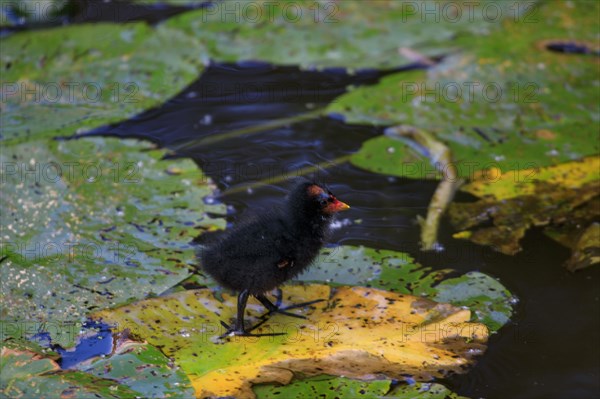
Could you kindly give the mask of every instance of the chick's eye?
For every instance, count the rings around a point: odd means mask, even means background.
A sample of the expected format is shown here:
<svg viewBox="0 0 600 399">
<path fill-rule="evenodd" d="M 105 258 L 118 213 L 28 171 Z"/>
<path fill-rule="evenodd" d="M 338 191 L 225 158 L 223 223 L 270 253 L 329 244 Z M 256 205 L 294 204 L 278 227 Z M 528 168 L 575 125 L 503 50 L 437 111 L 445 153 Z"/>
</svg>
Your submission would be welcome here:
<svg viewBox="0 0 600 399">
<path fill-rule="evenodd" d="M 322 206 L 326 206 L 328 204 L 328 200 L 327 199 L 323 199 L 319 201 L 319 204 Z"/>
</svg>

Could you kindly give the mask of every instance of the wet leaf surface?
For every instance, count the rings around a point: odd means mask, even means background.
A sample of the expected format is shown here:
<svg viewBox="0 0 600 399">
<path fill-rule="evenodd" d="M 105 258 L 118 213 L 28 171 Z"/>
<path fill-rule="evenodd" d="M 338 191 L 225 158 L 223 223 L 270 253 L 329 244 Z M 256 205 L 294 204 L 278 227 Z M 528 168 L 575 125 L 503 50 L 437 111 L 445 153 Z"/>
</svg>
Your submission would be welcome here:
<svg viewBox="0 0 600 399">
<path fill-rule="evenodd" d="M 573 189 L 579 189 L 586 185 L 600 180 L 600 156 L 592 156 L 577 161 L 564 163 L 550 167 L 542 168 L 537 167 L 529 169 L 509 171 L 505 173 L 496 175 L 487 179 L 479 179 L 461 187 L 461 191 L 467 192 L 481 198 L 493 198 L 497 200 L 504 200 L 518 197 L 535 195 L 538 188 L 536 183 L 543 182 L 548 185 L 561 186 Z"/>
<path fill-rule="evenodd" d="M 319 397 L 326 399 L 340 398 L 344 397 L 351 398 L 364 398 L 385 397 L 386 393 L 391 389 L 391 382 L 388 380 L 380 380 L 367 382 L 354 380 L 345 378 L 332 378 L 328 376 L 321 376 L 300 380 L 295 380 L 286 386 L 258 385 L 254 386 L 253 390 L 258 398 L 276 398 L 299 399 Z"/>
<path fill-rule="evenodd" d="M 18 350 L 2 347 L 0 367 L 0 385 L 2 394 L 10 398 L 70 398 L 95 399 L 99 397 L 108 398 L 137 398 L 137 393 L 113 380 L 101 379 L 79 371 L 62 371 L 56 362 L 25 350 Z"/>
<path fill-rule="evenodd" d="M 503 253 L 511 255 L 521 251 L 520 241 L 529 228 L 543 227 L 547 234 L 568 246 L 574 248 L 578 245 L 567 237 L 579 237 L 588 226 L 600 218 L 598 204 L 600 185 L 599 173 L 600 157 L 588 157 L 581 161 L 568 163 L 535 171 L 535 178 L 515 183 L 515 173 L 509 172 L 497 181 L 477 181 L 463 187 L 464 191 L 483 196 L 479 201 L 470 203 L 454 203 L 449 207 L 450 222 L 461 232 L 456 233 L 455 237 L 469 240 L 476 243 L 490 246 Z M 526 175 L 533 175 L 532 171 L 526 170 Z M 581 244 L 588 248 L 589 244 Z"/>
<path fill-rule="evenodd" d="M 551 238 L 568 247 L 573 251 L 570 259 L 566 262 L 565 267 L 571 271 L 575 271 L 600 263 L 600 224 L 596 221 L 584 228 L 586 222 L 579 219 L 570 219 L 569 222 L 557 228 L 550 227 L 546 228 L 544 232 Z M 593 204 L 586 209 L 591 210 L 595 210 L 595 220 L 599 220 L 600 198 L 596 197 Z"/>
<path fill-rule="evenodd" d="M 416 380 L 425 381 L 454 372 L 464 372 L 475 356 L 485 350 L 488 332 L 486 325 L 469 322 L 471 315 L 469 310 L 418 297 L 363 287 L 339 287 L 332 289 L 327 285 L 284 286 L 284 303 L 295 303 L 325 298 L 329 301 L 314 304 L 302 312 L 309 319 L 302 321 L 279 315 L 274 316 L 254 332 L 286 332 L 285 336 L 265 337 L 229 337 L 223 343 L 216 340 L 221 332 L 219 320 L 229 320 L 234 316 L 236 298 L 222 293 L 223 302 L 218 301 L 209 289 L 182 292 L 159 298 L 149 299 L 113 310 L 99 312 L 95 316 L 111 323 L 118 323 L 119 328 L 129 328 L 134 336 L 146 340 L 174 359 L 191 380 L 198 396 L 234 396 L 240 398 L 253 397 L 252 384 L 273 382 L 288 384 L 295 375 L 313 376 L 322 374 L 341 375 L 357 379 L 369 380 L 375 377 L 402 379 L 409 375 Z M 257 302 L 251 302 L 248 309 L 249 319 L 255 322 L 263 310 Z"/>
<path fill-rule="evenodd" d="M 486 19 L 482 9 L 486 7 L 487 1 L 472 3 L 472 18 L 433 18 L 425 16 L 426 8 L 409 3 L 392 0 L 382 0 L 370 1 L 368 6 L 359 1 L 325 2 L 321 3 L 307 0 L 286 3 L 263 1 L 241 2 L 231 6 L 218 2 L 211 7 L 183 14 L 167 21 L 165 26 L 182 30 L 200 40 L 210 53 L 211 58 L 219 62 L 263 61 L 281 65 L 299 65 L 305 68 L 345 67 L 350 69 L 363 68 L 389 69 L 414 62 L 418 58 L 441 54 L 447 50 L 447 42 L 458 34 L 479 34 L 495 29 L 503 18 Z M 495 4 L 502 17 L 514 15 L 515 8 L 511 9 L 510 4 L 501 2 Z M 429 2 L 425 6 L 430 10 L 437 9 L 440 13 L 441 3 Z M 417 57 L 410 56 L 414 53 L 403 49 L 418 48 L 419 52 Z M 465 4 L 455 4 L 455 9 L 465 9 Z M 423 22 L 436 22 L 427 24 L 427 29 L 423 29 Z M 450 15 L 457 10 L 450 10 Z"/>
<path fill-rule="evenodd" d="M 573 271 L 581 269 L 600 263 L 600 224 L 595 222 L 585 229 L 578 239 L 576 246 L 575 244 L 573 255 L 566 265 L 568 270 Z"/>
<path fill-rule="evenodd" d="M 466 399 L 453 393 L 442 385 L 433 383 L 415 383 L 408 385 L 403 384 L 393 388 L 389 380 L 380 380 L 365 382 L 341 378 L 333 378 L 322 376 L 292 382 L 286 386 L 276 386 L 258 385 L 253 388 L 258 398 L 311 399 L 317 397 L 325 399 L 345 398 L 368 399 L 384 398 L 397 399 Z"/>
<path fill-rule="evenodd" d="M 468 307 L 472 313 L 472 321 L 485 324 L 491 331 L 497 331 L 512 316 L 514 299 L 511 293 L 495 279 L 483 273 L 471 272 L 456 278 L 446 278 L 453 271 L 449 269 L 434 271 L 415 262 L 410 255 L 393 251 L 351 246 L 341 246 L 322 250 L 314 265 L 298 278 L 304 281 L 318 281 L 342 285 L 350 284 L 378 288 L 400 293 L 419 296 L 439 302 Z"/>
<path fill-rule="evenodd" d="M 33 327 L 39 323 L 46 323 L 56 344 L 72 346 L 79 324 L 90 310 L 114 306 L 138 299 L 160 294 L 190 275 L 190 265 L 196 262 L 190 240 L 207 229 L 224 229 L 225 221 L 217 216 L 225 214 L 225 207 L 220 205 L 204 205 L 203 198 L 213 192 L 213 188 L 198 170 L 195 164 L 189 160 L 161 161 L 164 152 L 135 140 L 97 139 L 83 139 L 74 141 L 50 142 L 35 142 L 8 147 L 1 152 L 1 162 L 12 167 L 3 169 L 3 188 L 0 200 L 2 207 L 2 252 L 7 258 L 0 264 L 2 317 L 6 322 Z M 35 328 L 17 328 L 12 331 L 18 334 L 36 332 Z M 182 171 L 176 178 L 166 172 L 174 166 Z"/>
<path fill-rule="evenodd" d="M 515 20 L 511 18 L 504 23 L 502 30 L 459 36 L 452 43 L 461 50 L 447 56 L 442 62 L 426 71 L 399 73 L 386 77 L 377 85 L 359 88 L 330 103 L 329 112 L 344 115 L 349 123 L 389 125 L 405 124 L 433 133 L 452 150 L 458 176 L 469 179 L 496 173 L 553 165 L 600 152 L 598 144 L 598 58 L 590 54 L 568 54 L 551 52 L 544 46 L 549 40 L 578 41 L 589 42 L 592 48 L 600 48 L 596 32 L 598 4 L 593 2 L 540 3 L 531 12 Z M 382 136 L 367 141 L 351 160 L 355 165 L 375 172 L 419 179 L 440 179 L 446 171 L 432 167 L 420 148 L 397 138 Z"/>
<path fill-rule="evenodd" d="M 8 28 L 18 26 L 25 26 L 29 27 L 42 26 L 54 23 L 58 24 L 65 21 L 66 17 L 74 7 L 66 0 L 46 0 L 42 3 L 35 5 L 28 4 L 28 0 L 0 0 L 0 28 Z"/>
<path fill-rule="evenodd" d="M 2 68 L 2 82 L 5 94 L 1 107 L 0 122 L 2 126 L 2 139 L 6 141 L 19 141 L 58 136 L 68 136 L 81 131 L 125 119 L 159 104 L 177 93 L 193 80 L 203 68 L 204 51 L 195 39 L 180 32 L 163 27 L 153 28 L 144 23 L 115 24 L 99 23 L 68 26 L 40 31 L 22 32 L 0 39 L 3 51 L 0 57 Z"/>
<path fill-rule="evenodd" d="M 194 393 L 187 376 L 156 348 L 147 344 L 126 340 L 118 343 L 114 351 L 110 356 L 92 359 L 86 362 L 78 364 L 76 368 L 99 378 L 114 380 L 136 392 L 142 397 L 146 398 L 193 397 Z"/>
</svg>

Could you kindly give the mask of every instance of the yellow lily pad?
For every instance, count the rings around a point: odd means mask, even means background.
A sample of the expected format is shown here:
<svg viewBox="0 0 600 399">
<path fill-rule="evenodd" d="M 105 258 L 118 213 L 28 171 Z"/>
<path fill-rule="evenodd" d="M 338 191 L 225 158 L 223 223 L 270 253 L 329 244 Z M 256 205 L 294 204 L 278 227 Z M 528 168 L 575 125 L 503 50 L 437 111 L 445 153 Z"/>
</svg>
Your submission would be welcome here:
<svg viewBox="0 0 600 399">
<path fill-rule="evenodd" d="M 479 179 L 461 187 L 461 191 L 467 192 L 479 197 L 492 197 L 498 200 L 508 199 L 526 195 L 534 195 L 536 191 L 536 181 L 543 181 L 549 184 L 558 185 L 573 189 L 581 188 L 585 184 L 600 180 L 600 156 L 591 156 L 578 161 L 569 162 L 545 168 L 532 168 L 520 170 L 511 170 L 499 175 L 490 178 L 489 174 L 480 176 Z"/>
<path fill-rule="evenodd" d="M 510 171 L 501 175 L 497 180 L 480 180 L 469 183 L 461 189 L 482 198 L 478 202 L 452 204 L 449 209 L 450 220 L 459 232 L 454 234 L 454 238 L 465 239 L 483 245 L 489 245 L 500 252 L 511 255 L 521 251 L 520 241 L 531 227 L 543 227 L 545 233 L 557 241 L 574 250 L 582 248 L 567 265 L 570 270 L 575 270 L 597 263 L 599 258 L 594 255 L 598 246 L 594 241 L 594 228 L 590 228 L 588 236 L 584 234 L 589 225 L 600 218 L 600 155 L 545 168 L 516 171 Z M 580 236 L 583 240 L 580 245 L 577 241 Z"/>
<path fill-rule="evenodd" d="M 591 265 L 600 263 L 600 224 L 596 223 L 592 223 L 583 233 L 580 237 L 575 248 L 573 255 L 567 265 L 567 268 L 572 271 L 590 266 Z"/>
<path fill-rule="evenodd" d="M 565 267 L 570 271 L 574 271 L 588 267 L 600 263 L 600 223 L 594 222 L 582 231 L 581 227 L 575 229 L 571 229 L 572 225 L 561 229 L 547 229 L 546 234 L 560 243 L 568 247 L 573 251 L 569 260 L 565 263 Z M 600 201 L 600 197 L 594 205 L 596 209 L 599 209 Z"/>
<path fill-rule="evenodd" d="M 282 336 L 254 337 L 228 337 L 219 341 L 218 336 L 224 332 L 219 320 L 231 322 L 235 313 L 236 297 L 223 293 L 220 301 L 210 289 L 179 292 L 168 296 L 149 299 L 113 310 L 97 312 L 94 317 L 116 325 L 119 330 L 128 328 L 134 336 L 147 341 L 174 359 L 190 379 L 198 397 L 214 396 L 219 397 L 253 398 L 252 384 L 275 382 L 286 385 L 296 376 L 310 376 L 327 374 L 363 380 L 411 378 L 422 382 L 456 372 L 464 371 L 476 355 L 484 352 L 488 334 L 487 326 L 470 322 L 470 310 L 417 297 L 364 287 L 336 287 L 315 284 L 284 287 L 284 304 L 304 302 L 322 298 L 327 299 L 304 310 L 293 310 L 308 317 L 304 320 L 275 314 L 253 333 L 286 332 Z M 247 311 L 246 323 L 257 323 L 264 310 L 258 302 L 250 300 Z"/>
</svg>

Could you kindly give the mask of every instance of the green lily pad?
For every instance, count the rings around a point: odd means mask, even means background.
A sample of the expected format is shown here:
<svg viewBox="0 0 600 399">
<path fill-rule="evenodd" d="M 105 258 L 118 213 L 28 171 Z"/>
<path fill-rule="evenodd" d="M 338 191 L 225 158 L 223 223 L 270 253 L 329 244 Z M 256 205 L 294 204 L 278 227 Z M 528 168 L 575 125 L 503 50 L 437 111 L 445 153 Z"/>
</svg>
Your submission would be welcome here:
<svg viewBox="0 0 600 399">
<path fill-rule="evenodd" d="M 332 102 L 327 111 L 344 115 L 348 122 L 384 125 L 408 125 L 433 133 L 451 149 L 459 177 L 470 179 L 478 177 L 485 170 L 498 169 L 502 172 L 552 165 L 600 152 L 597 136 L 599 127 L 597 57 L 591 54 L 561 54 L 547 50 L 546 45 L 552 41 L 575 41 L 585 43 L 593 51 L 598 49 L 597 27 L 598 2 L 560 2 L 555 4 L 543 3 L 535 7 L 534 13 L 506 21 L 500 29 L 475 35 L 458 36 L 451 43 L 460 49 L 429 70 L 393 74 L 381 80 L 379 84 L 354 90 Z M 441 179 L 445 171 L 438 171 L 423 154 L 426 150 L 392 135 L 369 139 L 351 160 L 355 165 L 375 172 L 419 179 Z M 484 173 L 483 178 L 494 178 Z"/>
<path fill-rule="evenodd" d="M 310 0 L 294 1 L 241 1 L 234 4 L 216 3 L 210 7 L 176 16 L 166 22 L 167 27 L 181 29 L 199 39 L 209 50 L 211 58 L 218 61 L 233 62 L 249 60 L 259 60 L 277 64 L 296 65 L 307 68 L 338 67 L 388 69 L 416 61 L 405 49 L 417 48 L 420 53 L 416 58 L 440 54 L 446 49 L 448 40 L 458 34 L 480 34 L 494 29 L 504 19 L 520 12 L 513 3 L 500 2 L 492 4 L 497 16 L 488 17 L 488 2 L 455 2 L 453 6 L 448 7 L 438 2 L 402 2 L 393 0 L 372 2 L 367 5 L 359 1 L 317 2 Z M 525 9 L 525 3 L 518 6 Z"/>
<path fill-rule="evenodd" d="M 67 346 L 72 345 L 78 330 L 77 325 L 89 311 L 111 307 L 151 295 L 159 295 L 190 275 L 190 265 L 195 262 L 191 239 L 204 230 L 225 228 L 225 220 L 217 217 L 226 213 L 225 205 L 204 205 L 203 198 L 212 193 L 213 188 L 191 160 L 161 161 L 164 151 L 153 149 L 152 145 L 134 140 L 99 139 L 54 142 L 36 142 L 7 147 L 0 156 L 3 166 L 3 188 L 0 200 L 2 208 L 2 256 L 8 257 L 0 264 L 2 319 L 17 326 L 14 332 L 31 331 L 31 324 L 44 323 L 57 343 Z"/>
<path fill-rule="evenodd" d="M 0 27 L 11 27 L 15 25 L 17 20 L 21 23 L 25 23 L 29 25 L 43 24 L 60 22 L 62 16 L 67 14 L 69 10 L 73 5 L 67 0 L 41 0 L 32 4 L 30 0 L 0 0 Z"/>
<path fill-rule="evenodd" d="M 143 5 L 161 5 L 184 6 L 198 6 L 206 4 L 206 0 L 131 0 L 132 3 L 137 3 Z"/>
<path fill-rule="evenodd" d="M 194 38 L 164 27 L 153 28 L 144 23 L 116 24 L 99 23 L 68 26 L 40 31 L 22 32 L 0 39 L 3 97 L 0 119 L 3 140 L 20 141 L 43 137 L 65 136 L 131 117 L 137 113 L 157 105 L 176 94 L 197 77 L 202 70 L 206 57 L 202 47 Z"/>
<path fill-rule="evenodd" d="M 391 397 L 399 399 L 469 399 L 452 392 L 443 385 L 435 383 L 416 383 L 412 385 L 402 385 L 394 389 L 391 394 Z"/>
<path fill-rule="evenodd" d="M 99 397 L 108 398 L 137 398 L 139 394 L 113 380 L 101 379 L 79 371 L 62 371 L 56 362 L 50 359 L 40 357 L 34 353 L 27 351 L 10 349 L 2 346 L 0 366 L 0 391 L 4 397 L 15 398 L 70 398 L 95 399 Z"/>
<path fill-rule="evenodd" d="M 434 284 L 442 279 L 451 270 L 444 270 L 432 272 L 431 268 L 423 267 L 417 263 L 409 254 L 388 250 L 374 249 L 361 246 L 341 246 L 323 249 L 311 267 L 296 279 L 303 281 L 324 282 L 335 285 L 357 285 L 380 288 L 392 291 L 421 296 L 431 295 Z"/>
<path fill-rule="evenodd" d="M 187 376 L 156 348 L 150 345 L 126 340 L 118 343 L 113 354 L 109 356 L 94 358 L 77 365 L 77 369 L 99 378 L 114 380 L 140 394 L 139 396 L 147 398 L 183 397 L 190 398 L 195 395 Z"/>
<path fill-rule="evenodd" d="M 391 389 L 391 382 L 388 380 L 380 380 L 369 382 L 355 380 L 343 378 L 333 378 L 325 376 L 321 376 L 300 380 L 293 381 L 288 385 L 284 386 L 264 385 L 254 385 L 253 390 L 258 399 L 279 397 L 289 399 L 306 399 L 318 397 L 325 399 L 344 398 L 380 398 L 385 397 L 386 393 Z"/>
<path fill-rule="evenodd" d="M 395 292 L 420 296 L 439 302 L 448 303 L 458 306 L 465 306 L 472 311 L 472 321 L 483 323 L 492 331 L 500 329 L 511 317 L 515 300 L 511 293 L 495 279 L 483 273 L 471 272 L 456 278 L 444 279 L 452 269 L 434 271 L 415 262 L 410 255 L 394 251 L 352 246 L 339 246 L 341 247 L 323 249 L 314 265 L 297 279 L 304 281 L 319 281 L 333 284 L 356 285 L 379 288 Z"/>
<path fill-rule="evenodd" d="M 497 330 L 507 323 L 513 311 L 513 306 L 517 301 L 504 286 L 498 281 L 483 273 L 477 272 L 470 272 L 462 276 L 445 280 L 435 286 L 436 293 L 430 298 L 436 301 L 465 306 L 472 310 L 473 314 L 473 319 L 486 325 L 493 331 Z"/>
<path fill-rule="evenodd" d="M 316 397 L 326 399 L 344 398 L 361 399 L 377 399 L 381 398 L 398 399 L 467 399 L 454 393 L 442 385 L 434 383 L 417 383 L 410 385 L 401 385 L 393 389 L 389 380 L 378 380 L 367 382 L 352 380 L 345 378 L 332 378 L 323 376 L 295 381 L 286 386 L 258 385 L 253 388 L 258 399 L 279 397 L 289 399 L 311 399 Z"/>
</svg>

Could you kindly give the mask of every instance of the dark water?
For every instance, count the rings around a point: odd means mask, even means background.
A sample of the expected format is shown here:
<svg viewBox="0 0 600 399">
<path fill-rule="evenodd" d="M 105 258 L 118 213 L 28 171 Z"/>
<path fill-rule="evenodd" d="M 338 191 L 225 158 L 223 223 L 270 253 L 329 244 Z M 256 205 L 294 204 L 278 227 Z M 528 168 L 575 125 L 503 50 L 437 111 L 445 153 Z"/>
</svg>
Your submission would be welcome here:
<svg viewBox="0 0 600 399">
<path fill-rule="evenodd" d="M 59 345 L 52 342 L 50 333 L 44 332 L 41 328 L 39 333 L 33 335 L 30 339 L 45 348 L 49 348 L 60 355 L 58 362 L 59 366 L 64 369 L 68 369 L 86 360 L 103 355 L 110 355 L 113 351 L 113 326 L 100 322 L 90 320 L 82 324 L 80 331 L 82 334 L 78 337 L 77 344 L 74 348 L 66 350 Z"/>
<path fill-rule="evenodd" d="M 349 225 L 337 231 L 332 240 L 340 244 L 357 244 L 409 252 L 424 265 L 438 269 L 451 267 L 461 272 L 478 270 L 496 277 L 520 299 L 512 321 L 491 338 L 489 349 L 469 373 L 452 377 L 443 382 L 459 394 L 472 397 L 499 398 L 592 398 L 600 391 L 599 298 L 600 269 L 594 268 L 571 274 L 561 266 L 570 253 L 537 231 L 529 232 L 524 241 L 524 251 L 513 257 L 502 255 L 485 248 L 450 238 L 453 230 L 446 224 L 442 224 L 440 239 L 445 251 L 425 254 L 418 250 L 419 230 L 414 221 L 417 215 L 423 215 L 436 185 L 432 182 L 408 180 L 370 173 L 343 163 L 316 171 L 317 178 L 326 182 L 337 196 L 352 205 L 352 209 L 343 216 L 350 220 L 362 219 L 362 223 Z M 117 125 L 98 129 L 94 134 L 147 138 L 167 148 L 175 148 L 183 142 L 224 133 L 279 118 L 293 116 L 324 104 L 340 93 L 348 83 L 367 84 L 377 81 L 378 75 L 372 72 L 350 76 L 339 71 L 317 72 L 302 72 L 294 68 L 280 68 L 262 64 L 214 65 L 183 93 L 159 108 Z M 243 216 L 249 209 L 264 208 L 280 200 L 285 193 L 286 182 L 256 186 L 250 185 L 258 180 L 275 179 L 280 173 L 292 178 L 300 168 L 333 160 L 357 150 L 363 141 L 381 134 L 381 128 L 347 125 L 335 118 L 319 118 L 257 133 L 193 147 L 177 155 L 191 157 L 216 181 L 221 191 L 218 199 L 233 207 L 232 222 Z M 470 200 L 466 194 L 459 194 L 458 200 Z"/>
</svg>

